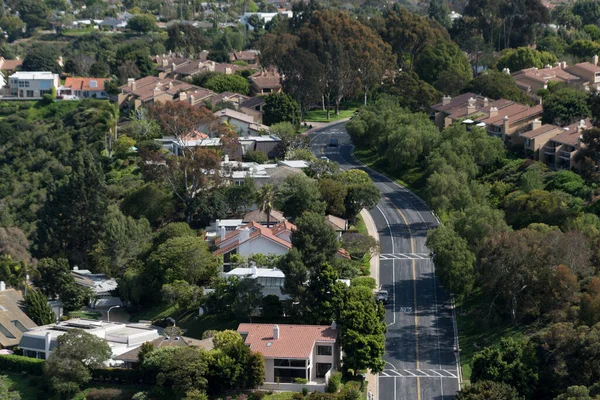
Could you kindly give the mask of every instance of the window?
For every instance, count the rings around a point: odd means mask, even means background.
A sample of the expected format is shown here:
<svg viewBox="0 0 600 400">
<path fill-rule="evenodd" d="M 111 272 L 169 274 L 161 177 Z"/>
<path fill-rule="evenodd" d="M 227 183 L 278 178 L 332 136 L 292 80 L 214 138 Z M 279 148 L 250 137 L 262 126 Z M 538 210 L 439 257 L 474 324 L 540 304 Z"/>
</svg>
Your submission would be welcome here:
<svg viewBox="0 0 600 400">
<path fill-rule="evenodd" d="M 93 80 L 91 80 L 90 83 L 90 88 L 96 88 L 97 86 L 97 81 Z"/>
<path fill-rule="evenodd" d="M 274 362 L 274 366 L 277 367 L 286 367 L 303 368 L 307 365 L 306 364 L 305 360 L 299 360 L 279 359 L 275 359 Z"/>
<path fill-rule="evenodd" d="M 295 369 L 279 368 L 275 368 L 274 371 L 275 380 L 284 383 L 293 383 L 295 378 L 300 378 L 307 379 L 306 370 L 304 369 Z"/>
<path fill-rule="evenodd" d="M 23 87 L 26 88 L 30 87 L 30 85 L 29 81 L 19 81 L 18 84 L 19 87 Z"/>
<path fill-rule="evenodd" d="M 27 90 L 26 93 L 26 97 L 30 98 L 34 97 L 34 91 L 32 90 Z"/>
<path fill-rule="evenodd" d="M 11 339 L 15 339 L 16 337 L 9 331 L 8 331 L 6 327 L 1 324 L 0 325 L 0 333 L 1 333 L 6 337 Z"/>
<path fill-rule="evenodd" d="M 50 94 L 51 92 L 51 90 L 40 90 L 40 96 L 43 96 L 45 94 Z"/>
<path fill-rule="evenodd" d="M 28 330 L 21 322 L 17 320 L 13 320 L 12 322 L 14 326 L 22 332 L 26 332 Z"/>
<path fill-rule="evenodd" d="M 318 345 L 317 348 L 317 355 L 324 356 L 331 356 L 332 354 L 332 346 L 324 346 Z"/>
<path fill-rule="evenodd" d="M 317 363 L 316 366 L 316 377 L 319 378 L 324 378 L 328 371 L 331 369 L 332 365 L 331 363 Z"/>
</svg>

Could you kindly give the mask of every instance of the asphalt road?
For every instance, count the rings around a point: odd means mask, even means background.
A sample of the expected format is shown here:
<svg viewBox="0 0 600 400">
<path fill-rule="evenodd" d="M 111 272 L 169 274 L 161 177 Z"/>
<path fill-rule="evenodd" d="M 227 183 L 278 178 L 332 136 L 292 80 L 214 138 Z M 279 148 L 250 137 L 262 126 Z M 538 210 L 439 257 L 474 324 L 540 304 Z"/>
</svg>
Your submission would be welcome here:
<svg viewBox="0 0 600 400">
<path fill-rule="evenodd" d="M 380 240 L 380 280 L 382 288 L 388 291 L 391 297 L 386 309 L 386 321 L 389 329 L 386 337 L 385 370 L 379 374 L 379 400 L 405 399 L 410 400 L 423 400 L 427 399 L 444 400 L 453 399 L 459 387 L 456 355 L 454 351 L 454 324 L 450 298 L 436 281 L 433 264 L 426 246 L 427 230 L 437 226 L 438 220 L 419 197 L 386 177 L 362 165 L 352 154 L 352 145 L 343 123 L 324 128 L 310 136 L 313 152 L 319 157 L 325 157 L 340 164 L 343 169 L 358 168 L 365 170 L 371 177 L 383 195 L 377 207 L 370 211 L 379 232 Z M 339 146 L 333 148 L 328 144 L 333 137 L 339 140 Z"/>
</svg>

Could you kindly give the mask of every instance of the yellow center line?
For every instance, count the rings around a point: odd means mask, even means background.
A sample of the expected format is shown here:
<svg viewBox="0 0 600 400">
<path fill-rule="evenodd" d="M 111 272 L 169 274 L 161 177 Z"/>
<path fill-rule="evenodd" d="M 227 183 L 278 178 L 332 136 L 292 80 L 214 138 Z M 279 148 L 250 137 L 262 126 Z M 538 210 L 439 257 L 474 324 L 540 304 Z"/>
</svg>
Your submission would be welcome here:
<svg viewBox="0 0 600 400">
<path fill-rule="evenodd" d="M 413 287 L 413 291 L 414 313 L 415 335 L 415 340 L 416 348 L 415 346 L 416 360 L 416 369 L 420 369 L 419 350 L 418 324 L 417 301 L 416 278 L 416 263 L 413 257 L 411 264 L 412 269 Z M 410 226 L 405 216 L 400 209 L 394 205 L 394 207 L 398 213 L 400 215 L 408 230 L 410 241 L 411 253 L 415 253 L 415 247 L 414 238 L 411 231 Z M 421 378 L 417 377 L 417 399 L 421 400 L 420 379 Z M 392 205 L 393 203 L 386 195 L 385 197 Z"/>
</svg>

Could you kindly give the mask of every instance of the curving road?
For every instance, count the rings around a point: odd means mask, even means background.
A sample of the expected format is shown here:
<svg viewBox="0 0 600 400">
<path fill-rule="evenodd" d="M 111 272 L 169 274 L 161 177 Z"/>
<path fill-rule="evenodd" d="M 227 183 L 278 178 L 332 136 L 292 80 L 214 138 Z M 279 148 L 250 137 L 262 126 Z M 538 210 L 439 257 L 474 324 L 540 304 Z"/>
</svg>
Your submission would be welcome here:
<svg viewBox="0 0 600 400">
<path fill-rule="evenodd" d="M 356 168 L 365 170 L 371 177 L 383 195 L 378 206 L 370 211 L 379 232 L 380 240 L 380 280 L 382 288 L 388 291 L 391 297 L 386 309 L 386 321 L 389 329 L 386 337 L 385 370 L 379 374 L 379 400 L 405 399 L 410 400 L 434 399 L 439 400 L 453 399 L 459 387 L 457 356 L 454 352 L 455 344 L 455 326 L 450 296 L 436 282 L 433 263 L 426 247 L 427 230 L 437 226 L 438 220 L 419 197 L 400 185 L 360 163 L 352 154 L 352 145 L 344 123 L 326 127 L 309 135 L 313 151 L 319 157 L 325 156 L 338 163 L 344 169 Z M 329 143 L 332 138 L 338 139 L 339 146 L 330 148 Z"/>
</svg>

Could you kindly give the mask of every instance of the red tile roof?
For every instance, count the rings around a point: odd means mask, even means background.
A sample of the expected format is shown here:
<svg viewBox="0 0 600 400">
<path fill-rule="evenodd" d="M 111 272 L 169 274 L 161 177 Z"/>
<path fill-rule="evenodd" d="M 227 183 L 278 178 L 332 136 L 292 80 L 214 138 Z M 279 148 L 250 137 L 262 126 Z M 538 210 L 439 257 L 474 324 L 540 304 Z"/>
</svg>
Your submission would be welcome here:
<svg viewBox="0 0 600 400">
<path fill-rule="evenodd" d="M 279 358 L 308 359 L 312 353 L 316 342 L 336 343 L 337 331 L 330 326 L 320 325 L 295 325 L 279 324 L 279 338 L 274 340 L 273 336 L 274 324 L 248 324 L 244 323 L 239 325 L 237 331 L 241 334 L 247 334 L 245 341 L 252 351 L 259 352 L 266 358 Z"/>
<path fill-rule="evenodd" d="M 105 82 L 109 80 L 106 78 L 80 77 L 67 77 L 64 86 L 69 87 L 73 90 L 103 91 L 105 90 Z M 92 82 L 96 82 L 94 87 Z"/>
</svg>

